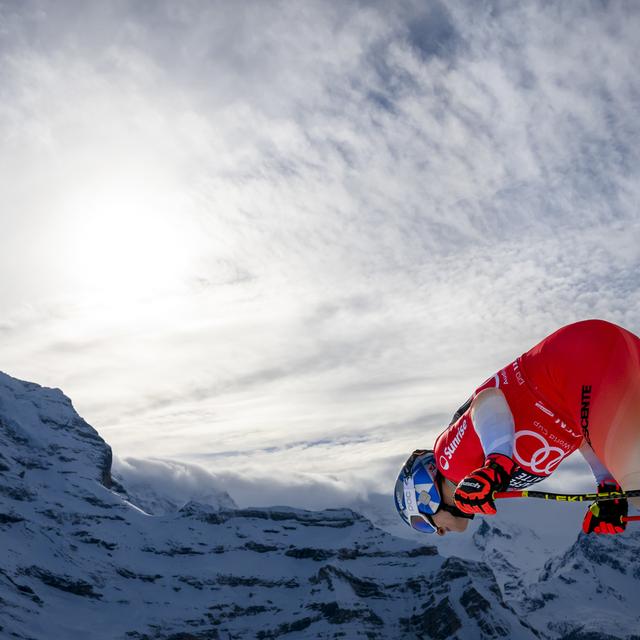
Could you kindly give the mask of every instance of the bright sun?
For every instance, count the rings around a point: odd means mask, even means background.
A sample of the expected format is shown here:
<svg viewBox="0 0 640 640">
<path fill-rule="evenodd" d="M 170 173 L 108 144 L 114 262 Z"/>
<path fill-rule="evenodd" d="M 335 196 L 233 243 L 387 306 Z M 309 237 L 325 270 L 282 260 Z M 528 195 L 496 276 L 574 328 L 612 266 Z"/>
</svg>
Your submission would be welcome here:
<svg viewBox="0 0 640 640">
<path fill-rule="evenodd" d="M 69 278 L 84 292 L 121 300 L 138 299 L 173 289 L 183 282 L 192 266 L 195 249 L 195 235 L 191 230 L 184 199 L 167 185 L 120 177 L 106 180 L 93 181 L 66 199 L 67 240 L 70 244 L 67 255 Z"/>
</svg>

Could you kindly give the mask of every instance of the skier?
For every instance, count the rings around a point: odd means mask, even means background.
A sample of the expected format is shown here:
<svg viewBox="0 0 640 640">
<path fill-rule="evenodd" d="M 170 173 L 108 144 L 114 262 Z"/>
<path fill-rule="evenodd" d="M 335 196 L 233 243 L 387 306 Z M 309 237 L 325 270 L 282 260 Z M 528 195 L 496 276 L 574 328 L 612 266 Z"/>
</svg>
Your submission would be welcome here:
<svg viewBox="0 0 640 640">
<path fill-rule="evenodd" d="M 640 489 L 640 338 L 619 326 L 600 320 L 587 320 L 565 326 L 553 333 L 484 382 L 454 415 L 450 425 L 437 437 L 433 450 L 417 450 L 407 460 L 396 482 L 395 493 L 396 508 L 405 522 L 419 531 L 443 535 L 450 531 L 463 532 L 475 513 L 495 515 L 494 492 L 523 489 L 548 477 L 568 455 L 579 449 L 591 467 L 596 479 L 598 492 Z M 615 534 L 626 529 L 627 499 L 598 502 L 599 509 L 588 509 L 583 521 L 584 533 Z"/>
</svg>

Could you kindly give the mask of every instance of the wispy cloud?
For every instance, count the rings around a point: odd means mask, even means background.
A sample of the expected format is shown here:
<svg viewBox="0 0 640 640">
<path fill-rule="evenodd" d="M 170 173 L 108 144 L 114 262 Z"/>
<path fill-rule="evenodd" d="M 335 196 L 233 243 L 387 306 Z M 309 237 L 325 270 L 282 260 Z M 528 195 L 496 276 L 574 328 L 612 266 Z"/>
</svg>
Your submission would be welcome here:
<svg viewBox="0 0 640 640">
<path fill-rule="evenodd" d="M 633 73 L 640 13 L 633 4 L 373 2 L 230 3 L 194 2 L 175 4 L 29 2 L 0 8 L 0 147 L 2 239 L 0 296 L 2 368 L 12 374 L 62 388 L 121 455 L 181 456 L 224 474 L 236 465 L 238 452 L 273 479 L 283 467 L 297 477 L 361 488 L 366 481 L 383 491 L 407 450 L 434 437 L 454 410 L 483 379 L 561 324 L 598 315 L 640 332 L 640 261 L 638 80 Z"/>
</svg>

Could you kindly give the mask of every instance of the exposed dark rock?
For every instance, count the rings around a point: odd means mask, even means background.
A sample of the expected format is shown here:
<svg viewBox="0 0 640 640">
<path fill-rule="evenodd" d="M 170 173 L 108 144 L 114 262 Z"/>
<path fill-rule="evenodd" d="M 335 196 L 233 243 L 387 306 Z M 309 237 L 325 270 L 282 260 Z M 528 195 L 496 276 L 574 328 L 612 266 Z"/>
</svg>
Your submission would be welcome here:
<svg viewBox="0 0 640 640">
<path fill-rule="evenodd" d="M 356 520 L 363 520 L 362 516 L 348 510 L 327 510 L 320 512 L 281 511 L 272 509 L 241 509 L 230 512 L 221 512 L 221 516 L 226 521 L 230 519 L 239 517 L 260 519 L 276 521 L 294 521 L 298 524 L 304 526 L 339 528 L 343 528 L 352 526 Z M 322 516 L 327 513 L 326 517 Z"/>
<path fill-rule="evenodd" d="M 251 541 L 247 543 L 242 547 L 245 549 L 259 553 L 266 553 L 276 551 L 280 548 L 277 546 L 271 545 L 267 545 Z"/>
<path fill-rule="evenodd" d="M 114 550 L 118 547 L 117 543 L 111 543 L 100 539 L 93 536 L 87 531 L 79 531 L 72 533 L 74 537 L 79 539 L 82 543 L 97 545 L 109 550 Z"/>
<path fill-rule="evenodd" d="M 24 518 L 14 514 L 0 513 L 0 525 L 7 524 L 13 524 L 24 521 Z"/>
<path fill-rule="evenodd" d="M 201 590 L 205 587 L 214 587 L 217 585 L 217 581 L 215 579 L 205 580 L 201 579 L 191 576 L 174 576 L 178 581 L 187 584 L 192 587 Z"/>
<path fill-rule="evenodd" d="M 5 579 L 14 586 L 15 589 L 22 595 L 27 597 L 39 605 L 43 605 L 43 602 L 37 595 L 32 588 L 27 585 L 23 585 L 18 583 L 6 572 L 0 569 L 0 575 L 4 576 Z M 0 598 L 0 603 L 2 600 Z"/>
<path fill-rule="evenodd" d="M 480 629 L 490 637 L 507 636 L 509 632 L 507 628 L 491 620 L 486 617 L 491 615 L 491 603 L 485 598 L 473 587 L 469 587 L 464 592 L 460 600 L 460 602 L 468 615 L 476 620 Z"/>
<path fill-rule="evenodd" d="M 367 609 L 349 609 L 341 607 L 337 602 L 330 602 L 326 603 L 313 603 L 306 608 L 319 611 L 328 622 L 332 624 L 341 624 L 349 622 L 353 620 L 361 620 L 363 623 L 378 626 L 383 626 L 383 620 L 373 612 Z"/>
<path fill-rule="evenodd" d="M 141 550 L 148 553 L 152 553 L 158 555 L 172 556 L 183 555 L 205 555 L 205 553 L 201 551 L 194 550 L 193 548 L 184 546 L 182 547 L 172 547 L 168 549 L 157 549 L 152 547 L 144 546 Z"/>
<path fill-rule="evenodd" d="M 29 443 L 29 439 L 22 434 L 20 428 L 11 421 L 5 417 L 0 416 L 0 431 L 7 435 L 10 440 L 16 445 L 25 445 Z"/>
<path fill-rule="evenodd" d="M 627 636 L 626 634 L 622 636 L 613 636 L 596 632 L 585 631 L 582 629 L 577 629 L 566 635 L 562 636 L 559 640 L 637 640 L 640 636 Z"/>
<path fill-rule="evenodd" d="M 420 637 L 427 638 L 431 640 L 445 640 L 451 637 L 461 628 L 462 624 L 453 607 L 448 597 L 446 597 L 433 606 L 427 607 L 419 614 L 415 614 L 409 618 L 401 619 L 401 626 L 405 632 L 416 634 Z"/>
<path fill-rule="evenodd" d="M 268 607 L 263 605 L 257 605 L 246 607 L 242 607 L 236 604 L 231 605 L 227 604 L 217 604 L 209 607 L 209 610 L 217 612 L 215 616 L 213 613 L 206 613 L 207 617 L 213 624 L 217 625 L 221 624 L 223 620 L 232 620 L 239 617 L 253 616 L 268 612 L 274 614 L 279 613 L 283 610 L 275 606 Z"/>
<path fill-rule="evenodd" d="M 586 535 L 581 533 L 574 544 L 569 548 L 565 554 L 546 563 L 540 577 L 541 583 L 557 576 L 559 571 L 569 568 L 575 571 L 582 570 L 586 572 L 593 565 L 607 566 L 623 574 L 627 574 L 627 564 L 619 560 L 607 544 L 607 540 L 595 535 Z"/>
<path fill-rule="evenodd" d="M 304 547 L 302 548 L 296 548 L 290 549 L 285 552 L 285 556 L 301 559 L 310 559 L 316 561 L 324 561 L 335 556 L 335 552 L 328 550 Z"/>
<path fill-rule="evenodd" d="M 196 633 L 188 632 L 170 632 L 164 631 L 160 628 L 156 628 L 152 635 L 136 631 L 132 631 L 125 633 L 126 637 L 132 640 L 220 640 L 221 638 L 218 629 L 208 629 L 200 631 Z"/>
<path fill-rule="evenodd" d="M 385 594 L 377 584 L 372 581 L 359 578 L 351 574 L 350 572 L 332 565 L 326 565 L 320 569 L 315 577 L 309 580 L 315 584 L 322 582 L 326 582 L 330 589 L 333 590 L 333 580 L 337 579 L 348 583 L 351 587 L 357 596 L 365 598 L 384 598 Z"/>
<path fill-rule="evenodd" d="M 282 635 L 305 630 L 315 622 L 319 621 L 322 617 L 318 616 L 316 617 L 307 617 L 287 623 L 280 624 L 275 630 L 269 631 L 262 630 L 257 633 L 256 637 L 260 640 L 267 640 L 276 638 Z"/>
<path fill-rule="evenodd" d="M 38 495 L 34 492 L 30 491 L 27 489 L 22 487 L 4 486 L 0 486 L 0 494 L 1 494 L 11 499 L 22 502 L 26 501 L 31 502 L 35 500 Z"/>
<path fill-rule="evenodd" d="M 412 558 L 426 556 L 434 556 L 438 555 L 438 549 L 434 546 L 421 546 L 416 548 L 409 551 L 405 552 L 406 557 Z"/>
<path fill-rule="evenodd" d="M 17 464 L 26 469 L 31 470 L 37 469 L 40 470 L 48 470 L 52 465 L 39 458 L 31 457 L 26 457 L 14 456 L 13 459 Z"/>
<path fill-rule="evenodd" d="M 123 577 L 129 579 L 135 579 L 140 580 L 144 582 L 148 582 L 153 583 L 164 576 L 158 574 L 152 575 L 135 573 L 126 569 L 122 568 L 118 568 L 117 573 Z"/>
<path fill-rule="evenodd" d="M 46 585 L 78 596 L 100 599 L 102 595 L 94 591 L 93 585 L 82 580 L 72 578 L 62 575 L 58 575 L 35 566 L 32 566 L 20 571 L 25 575 L 38 579 Z"/>
<path fill-rule="evenodd" d="M 271 588 L 277 587 L 296 588 L 300 586 L 297 580 L 293 578 L 285 580 L 276 580 L 274 581 L 262 579 L 255 577 L 251 577 L 227 575 L 218 575 L 217 580 L 218 584 L 232 586 L 232 587 L 243 586 L 251 587 L 256 586 Z"/>
<path fill-rule="evenodd" d="M 92 505 L 104 509 L 109 509 L 114 508 L 114 505 L 103 501 L 96 497 L 97 496 L 89 495 L 87 496 L 83 496 L 83 500 Z"/>
</svg>

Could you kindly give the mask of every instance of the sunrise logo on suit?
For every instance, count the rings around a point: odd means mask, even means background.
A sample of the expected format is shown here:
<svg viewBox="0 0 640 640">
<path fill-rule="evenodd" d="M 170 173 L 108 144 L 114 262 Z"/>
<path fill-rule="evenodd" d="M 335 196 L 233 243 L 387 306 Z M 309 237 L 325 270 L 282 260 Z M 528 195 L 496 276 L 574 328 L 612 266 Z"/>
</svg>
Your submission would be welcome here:
<svg viewBox="0 0 640 640">
<path fill-rule="evenodd" d="M 466 418 L 462 422 L 455 436 L 452 440 L 451 443 L 444 448 L 444 455 L 440 455 L 439 461 L 440 465 L 443 470 L 447 470 L 449 467 L 449 462 L 452 458 L 462 439 L 467 429 L 468 425 Z"/>
</svg>

